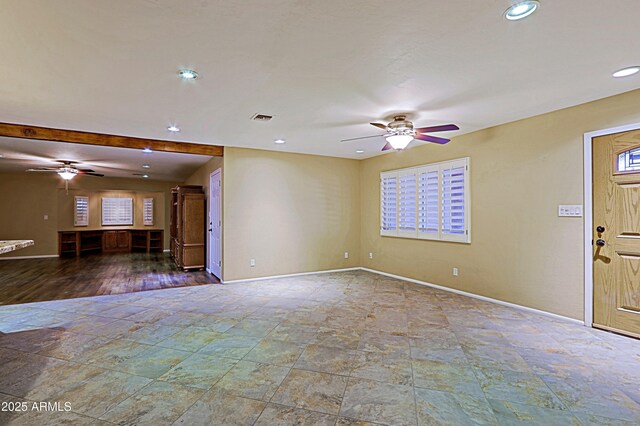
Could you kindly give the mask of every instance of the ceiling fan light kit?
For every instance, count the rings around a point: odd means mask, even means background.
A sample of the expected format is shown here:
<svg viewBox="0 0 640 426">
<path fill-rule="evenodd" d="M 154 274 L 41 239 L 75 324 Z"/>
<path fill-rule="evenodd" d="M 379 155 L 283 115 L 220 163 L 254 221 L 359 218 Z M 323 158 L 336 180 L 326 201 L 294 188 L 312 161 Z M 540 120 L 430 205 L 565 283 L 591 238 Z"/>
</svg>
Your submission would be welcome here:
<svg viewBox="0 0 640 426">
<path fill-rule="evenodd" d="M 393 149 L 397 150 L 401 150 L 405 149 L 414 138 L 414 136 L 410 134 L 396 134 L 385 137 L 387 141 Z"/>
<path fill-rule="evenodd" d="M 64 167 L 60 169 L 57 172 L 63 179 L 67 181 L 72 179 L 77 175 L 79 171 L 77 169 L 70 167 Z"/>
</svg>

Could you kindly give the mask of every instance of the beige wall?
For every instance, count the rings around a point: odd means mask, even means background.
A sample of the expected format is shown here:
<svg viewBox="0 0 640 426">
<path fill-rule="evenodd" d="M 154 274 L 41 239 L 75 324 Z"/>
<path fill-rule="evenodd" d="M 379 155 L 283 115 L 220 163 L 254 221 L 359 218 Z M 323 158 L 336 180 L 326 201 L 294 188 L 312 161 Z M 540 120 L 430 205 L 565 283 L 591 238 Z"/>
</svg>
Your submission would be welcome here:
<svg viewBox="0 0 640 426">
<path fill-rule="evenodd" d="M 79 191 L 85 193 L 97 193 L 104 190 L 150 193 L 162 193 L 164 199 L 170 200 L 170 189 L 178 183 L 137 179 L 78 177 L 71 181 L 69 187 L 69 198 L 66 198 L 63 181 L 56 174 L 31 174 L 24 172 L 20 173 L 0 173 L 0 199 L 2 203 L 0 210 L 0 240 L 11 239 L 34 239 L 35 246 L 2 255 L 0 257 L 49 255 L 57 255 L 57 231 L 62 228 L 69 229 L 68 223 L 72 223 L 73 210 L 63 208 L 62 212 L 68 213 L 68 219 L 60 218 L 58 204 L 60 199 L 73 200 L 73 194 Z M 158 223 L 153 227 L 168 229 L 169 211 L 169 202 L 160 208 L 164 211 L 158 213 Z M 91 209 L 90 218 L 99 220 L 100 215 L 99 210 Z M 168 248 L 168 232 L 165 232 L 165 247 Z M 44 214 L 48 215 L 48 220 L 44 220 Z"/>
<path fill-rule="evenodd" d="M 583 220 L 578 218 L 561 218 L 557 216 L 558 204 L 583 204 L 583 136 L 585 132 L 632 123 L 640 123 L 640 90 L 461 136 L 445 146 L 425 145 L 399 153 L 391 153 L 363 161 L 361 177 L 362 201 L 361 266 L 433 283 L 578 319 L 583 319 Z M 464 244 L 379 237 L 379 172 L 387 170 L 458 158 L 471 157 L 471 222 L 472 244 Z M 452 267 L 459 267 L 459 277 L 452 277 Z M 368 259 L 368 252 L 374 253 L 374 260 Z"/>
<path fill-rule="evenodd" d="M 59 177 L 46 174 L 30 174 L 26 173 L 0 173 L 0 240 L 25 239 L 34 239 L 35 245 L 21 250 L 0 255 L 0 257 L 45 255 L 57 255 L 57 192 Z M 48 214 L 48 220 L 43 219 Z"/>
<path fill-rule="evenodd" d="M 203 186 L 205 192 L 205 196 L 208 200 L 209 192 L 210 176 L 215 170 L 223 168 L 224 161 L 223 157 L 212 157 L 205 165 L 201 167 L 183 183 L 186 185 L 198 185 Z"/>
<path fill-rule="evenodd" d="M 227 280 L 359 266 L 360 225 L 360 163 L 354 160 L 249 149 L 226 148 L 224 155 L 224 213 L 223 217 L 224 235 L 224 249 L 223 276 Z M 249 267 L 250 258 L 256 259 L 256 267 Z M 344 251 L 350 252 L 350 259 L 344 259 Z"/>
</svg>

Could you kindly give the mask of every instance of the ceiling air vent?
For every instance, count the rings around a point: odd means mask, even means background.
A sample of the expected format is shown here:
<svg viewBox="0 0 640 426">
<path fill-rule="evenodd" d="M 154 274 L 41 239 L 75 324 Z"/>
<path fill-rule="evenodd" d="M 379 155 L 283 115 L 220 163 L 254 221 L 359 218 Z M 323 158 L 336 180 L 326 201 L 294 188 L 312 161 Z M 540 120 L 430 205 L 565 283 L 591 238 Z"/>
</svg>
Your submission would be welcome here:
<svg viewBox="0 0 640 426">
<path fill-rule="evenodd" d="M 273 116 L 261 114 L 256 114 L 250 119 L 257 121 L 266 122 L 270 121 L 273 117 Z"/>
</svg>

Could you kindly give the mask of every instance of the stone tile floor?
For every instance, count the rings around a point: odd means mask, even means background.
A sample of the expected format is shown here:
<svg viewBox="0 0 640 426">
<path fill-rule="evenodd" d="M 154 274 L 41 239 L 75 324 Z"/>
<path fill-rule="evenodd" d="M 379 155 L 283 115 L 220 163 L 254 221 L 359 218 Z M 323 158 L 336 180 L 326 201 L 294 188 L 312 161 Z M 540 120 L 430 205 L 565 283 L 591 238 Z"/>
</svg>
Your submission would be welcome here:
<svg viewBox="0 0 640 426">
<path fill-rule="evenodd" d="M 640 425 L 640 341 L 583 327 L 570 322 L 533 314 L 365 272 L 357 271 L 243 283 L 192 287 L 0 307 L 0 399 L 4 409 L 26 401 L 28 413 L 0 412 L 0 424 L 31 425 L 63 424 L 290 425 L 428 425 L 435 424 Z M 32 402 L 70 403 L 70 412 L 33 411 Z"/>
</svg>

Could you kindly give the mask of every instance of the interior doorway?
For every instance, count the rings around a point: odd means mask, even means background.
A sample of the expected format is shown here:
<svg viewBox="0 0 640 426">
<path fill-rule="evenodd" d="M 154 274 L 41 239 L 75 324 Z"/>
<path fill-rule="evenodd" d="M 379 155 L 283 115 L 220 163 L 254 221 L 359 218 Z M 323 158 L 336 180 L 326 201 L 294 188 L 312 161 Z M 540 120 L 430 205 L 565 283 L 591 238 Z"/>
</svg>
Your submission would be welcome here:
<svg viewBox="0 0 640 426">
<path fill-rule="evenodd" d="M 222 280 L 222 217 L 222 188 L 221 186 L 222 170 L 217 168 L 210 176 L 209 195 L 209 220 L 208 235 L 209 259 L 208 257 L 209 272 L 214 275 L 219 279 Z"/>
<path fill-rule="evenodd" d="M 593 255 L 593 326 L 600 328 L 640 338 L 640 210 L 637 206 L 640 201 L 640 129 L 598 136 L 592 139 L 593 224 L 592 229 Z"/>
</svg>

